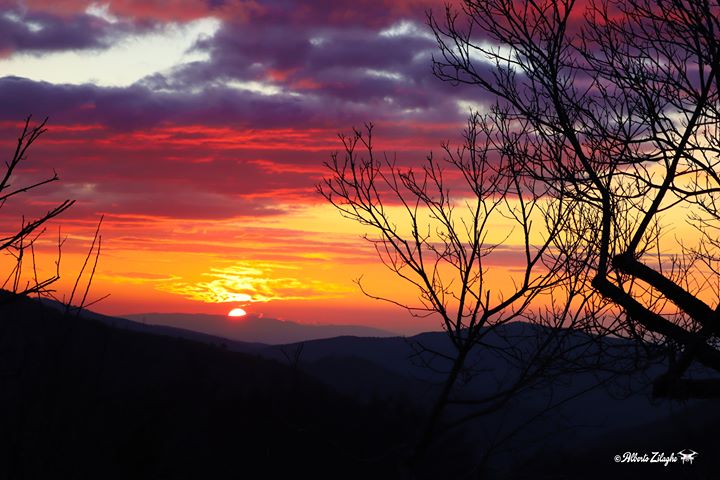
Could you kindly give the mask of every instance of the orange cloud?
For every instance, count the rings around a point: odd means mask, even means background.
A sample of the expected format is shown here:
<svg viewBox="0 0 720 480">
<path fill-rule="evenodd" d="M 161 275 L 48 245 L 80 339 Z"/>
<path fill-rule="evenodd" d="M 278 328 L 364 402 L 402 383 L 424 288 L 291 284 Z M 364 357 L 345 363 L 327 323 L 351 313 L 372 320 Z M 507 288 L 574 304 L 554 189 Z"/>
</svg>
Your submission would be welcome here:
<svg viewBox="0 0 720 480">
<path fill-rule="evenodd" d="M 213 268 L 202 276 L 211 280 L 197 282 L 177 281 L 164 282 L 156 285 L 159 290 L 181 295 L 190 299 L 210 303 L 238 302 L 243 303 L 269 302 L 275 300 L 317 300 L 327 298 L 334 298 L 348 292 L 343 286 L 316 279 L 309 275 L 307 270 L 302 270 L 296 265 L 285 265 L 277 263 L 264 263 L 254 264 L 246 262 L 223 268 Z"/>
</svg>

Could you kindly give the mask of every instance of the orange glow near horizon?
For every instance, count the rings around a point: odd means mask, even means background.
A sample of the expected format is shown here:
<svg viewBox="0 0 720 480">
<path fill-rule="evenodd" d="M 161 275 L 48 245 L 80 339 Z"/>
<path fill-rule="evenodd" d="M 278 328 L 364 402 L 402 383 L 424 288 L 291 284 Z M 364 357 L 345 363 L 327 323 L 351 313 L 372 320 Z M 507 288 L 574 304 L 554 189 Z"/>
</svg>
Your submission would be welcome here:
<svg viewBox="0 0 720 480">
<path fill-rule="evenodd" d="M 355 282 L 360 276 L 369 293 L 417 306 L 417 291 L 391 273 L 379 262 L 373 247 L 361 238 L 365 229 L 341 217 L 335 209 L 319 202 L 283 207 L 273 216 L 221 219 L 181 219 L 147 215 L 107 215 L 102 229 L 103 248 L 88 300 L 92 301 L 105 295 L 111 296 L 90 308 L 109 315 L 158 312 L 211 313 L 226 315 L 231 303 L 253 305 L 253 312 L 270 317 L 305 322 L 364 324 L 399 332 L 409 332 L 440 328 L 438 318 L 412 319 L 405 310 L 363 296 Z M 49 226 L 47 234 L 37 245 L 38 273 L 41 277 L 53 273 L 57 244 L 57 226 L 62 225 L 62 236 L 67 238 L 63 246 L 60 281 L 54 286 L 59 299 L 67 298 L 91 241 L 96 221 L 60 217 Z M 512 288 L 522 256 L 511 238 L 509 243 L 494 253 L 498 257 L 489 268 L 488 282 L 492 284 L 492 296 Z M 691 234 L 680 219 L 664 218 L 672 233 L 688 240 Z M 508 224 L 492 224 L 489 241 L 501 241 L 508 233 Z M 9 271 L 4 262 L 1 271 Z M 25 273 L 33 272 L 28 264 Z M 390 213 L 401 214 L 390 207 Z"/>
</svg>

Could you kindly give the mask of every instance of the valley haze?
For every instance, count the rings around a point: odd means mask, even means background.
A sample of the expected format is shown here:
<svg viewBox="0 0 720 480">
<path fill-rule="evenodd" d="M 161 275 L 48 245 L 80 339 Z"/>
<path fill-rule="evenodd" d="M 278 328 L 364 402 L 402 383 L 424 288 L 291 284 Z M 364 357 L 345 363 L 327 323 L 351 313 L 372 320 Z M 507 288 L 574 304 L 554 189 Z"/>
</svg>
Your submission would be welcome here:
<svg viewBox="0 0 720 480">
<path fill-rule="evenodd" d="M 277 344 L 290 343 L 341 336 L 386 337 L 397 336 L 396 333 L 372 327 L 357 325 L 309 324 L 258 316 L 251 314 L 238 318 L 234 318 L 221 315 L 177 313 L 148 313 L 142 314 L 121 315 L 122 317 L 141 323 L 169 326 L 225 337 L 229 339 L 246 342 L 255 342 L 269 344 Z"/>
</svg>

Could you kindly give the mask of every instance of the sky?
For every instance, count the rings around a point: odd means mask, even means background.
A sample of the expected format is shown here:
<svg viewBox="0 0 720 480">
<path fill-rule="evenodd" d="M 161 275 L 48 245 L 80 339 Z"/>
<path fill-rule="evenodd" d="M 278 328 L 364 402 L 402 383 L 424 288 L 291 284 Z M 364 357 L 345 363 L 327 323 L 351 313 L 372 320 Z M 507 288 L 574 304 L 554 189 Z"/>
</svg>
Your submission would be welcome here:
<svg viewBox="0 0 720 480">
<path fill-rule="evenodd" d="M 414 293 L 384 270 L 371 246 L 362 241 L 363 228 L 341 218 L 314 189 L 326 172 L 323 162 L 342 147 L 337 134 L 373 121 L 378 149 L 391 153 L 407 164 L 419 162 L 446 141 L 458 141 L 470 108 L 482 108 L 488 101 L 477 88 L 452 86 L 432 76 L 431 60 L 436 44 L 426 24 L 426 10 L 441 11 L 444 3 L 434 0 L 208 0 L 204 1 L 150 0 L 78 1 L 0 1 L 0 148 L 5 156 L 11 154 L 23 118 L 48 119 L 48 130 L 34 145 L 17 178 L 18 185 L 57 172 L 62 179 L 0 210 L 5 231 L 20 223 L 20 213 L 32 216 L 69 197 L 77 203 L 48 227 L 39 269 L 53 269 L 59 228 L 63 239 L 62 274 L 57 296 L 68 295 L 102 214 L 102 250 L 89 299 L 111 295 L 92 307 L 101 313 L 186 312 L 225 313 L 238 305 L 252 313 L 311 323 L 360 323 L 406 332 L 440 327 L 435 319 L 418 320 L 398 309 L 364 297 L 353 280 L 362 276 L 367 285 L 409 300 Z"/>
</svg>

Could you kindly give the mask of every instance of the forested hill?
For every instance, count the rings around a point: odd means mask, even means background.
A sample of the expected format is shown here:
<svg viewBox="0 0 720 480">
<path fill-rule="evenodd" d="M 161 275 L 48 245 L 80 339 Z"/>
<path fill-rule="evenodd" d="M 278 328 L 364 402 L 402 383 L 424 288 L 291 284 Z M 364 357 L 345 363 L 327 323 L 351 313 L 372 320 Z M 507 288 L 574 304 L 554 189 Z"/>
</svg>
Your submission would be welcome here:
<svg viewBox="0 0 720 480">
<path fill-rule="evenodd" d="M 188 340 L 117 329 L 96 321 L 68 316 L 28 298 L 14 298 L 5 292 L 0 294 L 0 478 L 14 479 L 209 478 L 277 478 L 311 474 L 311 478 L 402 478 L 401 462 L 419 418 L 401 406 L 375 402 L 361 404 L 280 363 Z"/>
</svg>

